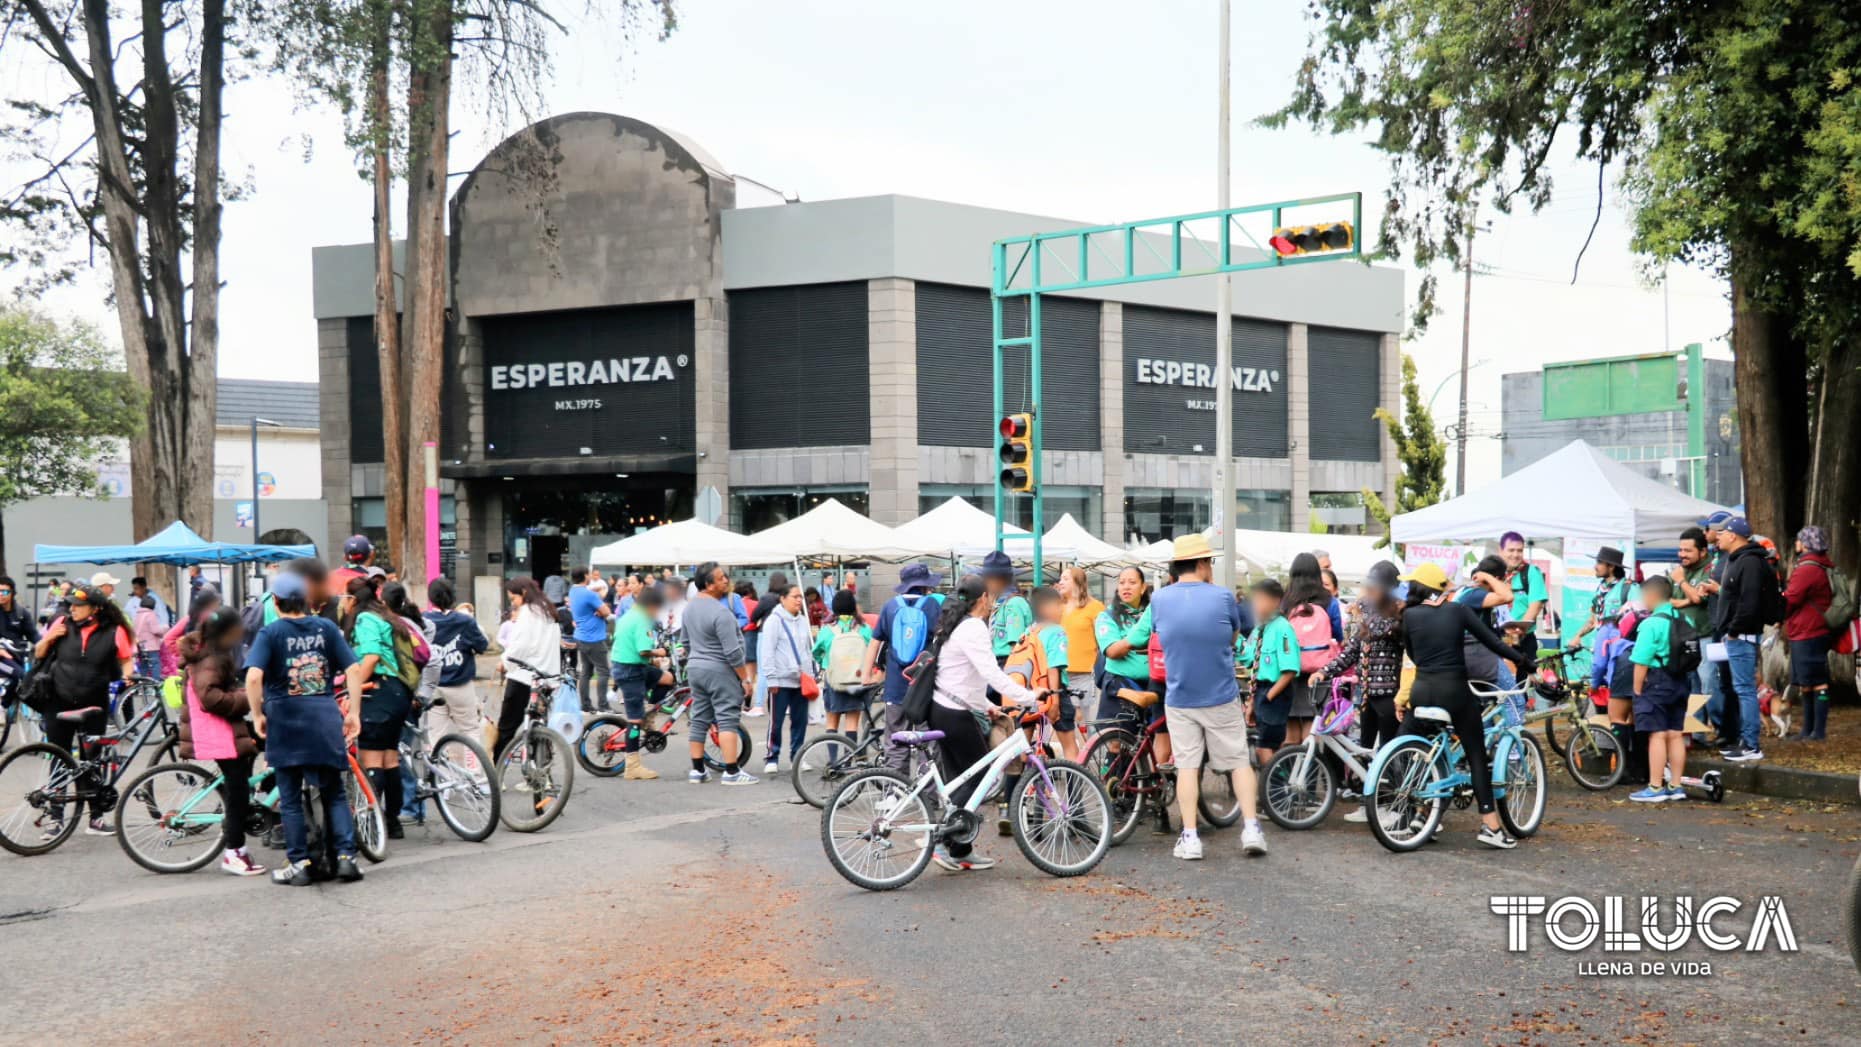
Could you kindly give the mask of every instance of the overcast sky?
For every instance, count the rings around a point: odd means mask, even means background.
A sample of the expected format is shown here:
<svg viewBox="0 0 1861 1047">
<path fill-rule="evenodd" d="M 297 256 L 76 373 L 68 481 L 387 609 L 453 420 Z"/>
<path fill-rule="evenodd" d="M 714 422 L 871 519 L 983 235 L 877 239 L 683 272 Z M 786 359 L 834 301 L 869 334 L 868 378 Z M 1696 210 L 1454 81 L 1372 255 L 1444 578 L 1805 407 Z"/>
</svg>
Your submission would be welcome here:
<svg viewBox="0 0 1861 1047">
<path fill-rule="evenodd" d="M 701 144 L 727 169 L 812 200 L 893 192 L 1093 221 L 1119 221 L 1209 209 L 1216 199 L 1216 2 L 1208 0 L 1135 5 L 1125 0 L 948 0 L 935 4 L 877 4 L 848 0 L 681 0 L 681 25 L 669 42 L 627 45 L 586 27 L 563 42 L 545 113 L 586 110 L 618 112 L 680 131 Z M 1611 177 L 1603 219 L 1574 288 L 1569 274 L 1594 212 L 1595 171 L 1565 164 L 1552 205 L 1537 217 L 1494 216 L 1494 230 L 1480 239 L 1472 318 L 1471 430 L 1499 431 L 1499 375 L 1551 361 L 1676 349 L 1696 340 L 1723 356 L 1730 313 L 1721 284 L 1705 274 L 1674 268 L 1666 294 L 1641 282 Z M 222 373 L 232 377 L 316 380 L 309 252 L 313 245 L 365 241 L 370 237 L 370 194 L 343 145 L 335 116 L 297 108 L 285 87 L 260 81 L 234 86 L 227 100 L 226 167 L 251 178 L 252 195 L 227 209 L 223 252 Z M 1387 185 L 1386 163 L 1368 145 L 1299 128 L 1269 133 L 1250 122 L 1285 99 L 1308 32 L 1301 4 L 1280 0 L 1242 0 L 1234 5 L 1234 203 L 1362 190 L 1366 215 L 1378 213 Z M 1462 296 L 1459 274 L 1443 273 L 1442 313 L 1426 333 L 1405 343 L 1419 364 L 1425 398 L 1455 373 L 1459 360 Z M 452 168 L 460 175 L 514 129 L 457 100 Z M 47 307 L 90 316 L 114 334 L 101 272 L 89 286 L 53 297 Z M 1474 482 L 1498 476 L 1499 442 L 1483 437 L 1469 447 Z M 17 64 L 0 78 L 8 92 L 29 90 L 40 74 Z M 1456 393 L 1450 380 L 1434 403 L 1438 420 L 1451 421 Z M 775 198 L 743 185 L 740 204 L 774 203 Z"/>
</svg>

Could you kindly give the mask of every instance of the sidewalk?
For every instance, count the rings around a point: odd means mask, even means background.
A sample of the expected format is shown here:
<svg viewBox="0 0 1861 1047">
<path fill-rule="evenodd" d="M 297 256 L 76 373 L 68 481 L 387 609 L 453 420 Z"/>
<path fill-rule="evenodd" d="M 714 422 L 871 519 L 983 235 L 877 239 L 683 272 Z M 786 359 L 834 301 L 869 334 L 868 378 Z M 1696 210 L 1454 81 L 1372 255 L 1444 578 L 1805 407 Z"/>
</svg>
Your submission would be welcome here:
<svg viewBox="0 0 1861 1047">
<path fill-rule="evenodd" d="M 1765 759 L 1755 763 L 1729 763 L 1696 749 L 1689 752 L 1688 773 L 1719 770 L 1727 790 L 1826 803 L 1861 804 L 1861 790 L 1857 786 L 1857 776 L 1861 774 L 1861 706 L 1839 701 L 1830 711 L 1826 742 L 1796 741 L 1795 736 L 1801 725 L 1801 706 L 1793 709 L 1789 735 L 1776 737 L 1774 724 L 1765 717 L 1761 741 Z"/>
</svg>

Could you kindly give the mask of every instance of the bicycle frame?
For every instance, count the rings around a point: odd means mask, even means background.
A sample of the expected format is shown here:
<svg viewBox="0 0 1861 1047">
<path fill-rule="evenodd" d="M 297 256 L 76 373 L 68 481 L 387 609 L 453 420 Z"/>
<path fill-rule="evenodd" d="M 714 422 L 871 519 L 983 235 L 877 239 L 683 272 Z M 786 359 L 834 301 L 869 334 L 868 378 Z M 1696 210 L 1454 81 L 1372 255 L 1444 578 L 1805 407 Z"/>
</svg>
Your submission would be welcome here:
<svg viewBox="0 0 1861 1047">
<path fill-rule="evenodd" d="M 935 786 L 939 808 L 951 807 L 951 794 L 975 777 L 981 775 L 981 780 L 961 809 L 973 813 L 978 810 L 1005 774 L 1007 766 L 1017 759 L 1026 757 L 1030 769 L 1047 778 L 1046 764 L 1027 739 L 1024 732 L 1017 728 L 987 755 L 948 783 L 944 782 L 936 761 L 932 761 L 907 795 L 901 800 L 901 804 L 922 794 L 927 786 Z M 893 828 L 901 832 L 934 832 L 942 825 L 917 825 L 900 823 Z"/>
<path fill-rule="evenodd" d="M 222 773 L 215 776 L 176 810 L 164 816 L 164 821 L 172 827 L 183 827 L 217 825 L 224 822 L 224 813 L 193 815 L 194 808 L 224 784 L 225 779 Z M 247 782 L 247 788 L 256 797 L 258 784 L 272 771 L 267 770 L 254 773 Z M 275 789 L 266 795 L 262 805 L 268 807 L 275 806 Z"/>
<path fill-rule="evenodd" d="M 165 728 L 171 728 L 166 713 L 166 707 L 152 688 L 144 688 L 145 692 L 156 698 L 118 731 L 113 733 L 109 730 L 97 735 L 76 735 L 71 752 L 78 764 L 80 775 L 87 770 L 103 768 L 109 771 L 104 781 L 105 786 L 114 786 L 122 777 L 155 732 L 157 720 Z M 82 752 L 86 742 L 96 742 L 97 754 L 89 759 Z M 126 740 L 130 742 L 127 754 L 123 756 L 122 747 Z"/>
<path fill-rule="evenodd" d="M 1472 785 L 1472 776 L 1466 764 L 1463 742 L 1451 728 L 1445 725 L 1431 738 L 1426 761 L 1415 766 L 1417 775 L 1423 767 L 1442 766 L 1446 772 L 1439 781 L 1430 786 L 1423 786 L 1414 781 L 1402 782 L 1405 791 L 1419 801 L 1449 800 L 1461 789 Z M 1506 726 L 1499 722 L 1504 713 L 1497 703 L 1483 712 L 1484 742 L 1498 735 L 1490 770 L 1495 801 L 1504 796 L 1507 782 L 1503 769 L 1509 765 L 1513 748 L 1522 746 L 1522 726 Z M 1367 786 L 1380 778 L 1382 766 L 1388 755 L 1406 736 L 1400 736 L 1378 750 L 1363 779 Z"/>
</svg>

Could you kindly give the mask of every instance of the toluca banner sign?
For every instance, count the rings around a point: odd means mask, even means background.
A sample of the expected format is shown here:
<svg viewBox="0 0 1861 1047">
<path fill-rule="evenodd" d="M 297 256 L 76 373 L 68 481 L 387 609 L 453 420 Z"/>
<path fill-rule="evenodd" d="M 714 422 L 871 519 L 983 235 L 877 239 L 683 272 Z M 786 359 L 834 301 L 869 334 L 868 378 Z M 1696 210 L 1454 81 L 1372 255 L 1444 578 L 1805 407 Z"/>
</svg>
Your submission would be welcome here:
<svg viewBox="0 0 1861 1047">
<path fill-rule="evenodd" d="M 547 388 L 579 388 L 618 384 L 640 384 L 677 379 L 675 368 L 685 369 L 690 363 L 688 355 L 675 355 L 615 357 L 606 359 L 562 361 L 504 365 L 492 365 L 489 369 L 490 388 L 495 391 Z"/>
</svg>

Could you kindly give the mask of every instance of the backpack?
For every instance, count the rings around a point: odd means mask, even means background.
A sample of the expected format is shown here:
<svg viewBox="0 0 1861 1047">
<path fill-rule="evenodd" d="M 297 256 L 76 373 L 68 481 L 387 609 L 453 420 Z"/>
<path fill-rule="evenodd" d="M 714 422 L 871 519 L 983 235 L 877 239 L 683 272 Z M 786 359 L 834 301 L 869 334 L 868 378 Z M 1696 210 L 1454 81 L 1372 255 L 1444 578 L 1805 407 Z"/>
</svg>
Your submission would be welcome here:
<svg viewBox="0 0 1861 1047">
<path fill-rule="evenodd" d="M 1827 627 L 1832 631 L 1844 630 L 1857 616 L 1857 603 L 1854 588 L 1850 579 L 1840 570 L 1823 567 L 1832 595 L 1831 603 L 1822 614 Z"/>
<path fill-rule="evenodd" d="M 1147 645 L 1148 670 L 1151 681 L 1156 682 L 1168 682 L 1165 654 L 1160 636 L 1153 630 Z"/>
<path fill-rule="evenodd" d="M 247 604 L 241 613 L 241 621 L 244 632 L 244 643 L 248 650 L 265 624 L 265 609 L 268 601 L 272 599 L 272 594 L 266 593 Z"/>
<path fill-rule="evenodd" d="M 891 626 L 891 644 L 894 658 L 899 664 L 907 666 L 913 665 L 924 651 L 931 631 L 932 624 L 925 610 L 925 603 L 935 601 L 928 593 L 913 597 L 898 597 L 898 608 Z"/>
<path fill-rule="evenodd" d="M 828 647 L 826 663 L 825 680 L 828 687 L 837 691 L 851 691 L 863 685 L 862 673 L 868 641 L 859 634 L 858 627 L 854 626 L 843 632 L 838 632 Z"/>
<path fill-rule="evenodd" d="M 1287 618 L 1293 628 L 1300 652 L 1300 670 L 1303 675 L 1321 670 L 1342 652 L 1340 646 L 1332 634 L 1329 615 L 1311 603 L 1295 609 Z"/>
<path fill-rule="evenodd" d="M 1684 677 L 1691 677 L 1698 669 L 1702 661 L 1702 650 L 1700 636 L 1697 630 L 1682 617 L 1673 614 L 1670 618 L 1666 668 L 1668 672 Z"/>
<path fill-rule="evenodd" d="M 1004 672 L 1022 686 L 1032 689 L 1044 688 L 1051 667 L 1048 662 L 1044 645 L 1040 640 L 1041 626 L 1037 625 L 1028 630 L 1007 655 L 1003 665 Z"/>
<path fill-rule="evenodd" d="M 408 626 L 404 619 L 393 623 L 393 642 L 397 666 L 395 675 L 408 689 L 410 693 L 418 693 L 424 668 L 431 659 L 431 649 L 421 632 Z"/>
<path fill-rule="evenodd" d="M 938 653 L 934 651 L 924 651 L 905 668 L 904 673 L 910 683 L 901 703 L 901 711 L 907 724 L 919 724 L 928 722 L 934 695 Z"/>
</svg>

